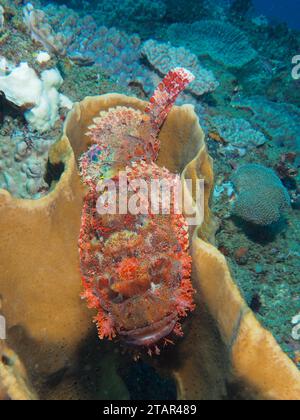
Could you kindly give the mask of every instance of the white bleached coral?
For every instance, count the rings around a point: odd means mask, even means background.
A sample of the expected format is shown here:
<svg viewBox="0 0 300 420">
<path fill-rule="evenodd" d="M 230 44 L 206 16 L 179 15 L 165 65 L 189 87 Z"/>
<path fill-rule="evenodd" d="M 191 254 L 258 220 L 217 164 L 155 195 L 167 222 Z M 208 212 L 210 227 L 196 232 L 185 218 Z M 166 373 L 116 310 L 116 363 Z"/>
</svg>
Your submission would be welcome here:
<svg viewBox="0 0 300 420">
<path fill-rule="evenodd" d="M 63 80 L 58 70 L 54 69 L 43 71 L 40 79 L 33 69 L 29 67 L 27 63 L 21 63 L 18 67 L 14 68 L 9 75 L 0 77 L 0 89 L 5 95 L 7 100 L 20 107 L 27 109 L 25 112 L 25 118 L 31 125 L 35 129 L 40 132 L 46 131 L 52 128 L 59 117 L 59 108 L 64 107 L 71 109 L 72 103 L 68 98 L 58 92 L 58 90 L 62 84 Z"/>
</svg>

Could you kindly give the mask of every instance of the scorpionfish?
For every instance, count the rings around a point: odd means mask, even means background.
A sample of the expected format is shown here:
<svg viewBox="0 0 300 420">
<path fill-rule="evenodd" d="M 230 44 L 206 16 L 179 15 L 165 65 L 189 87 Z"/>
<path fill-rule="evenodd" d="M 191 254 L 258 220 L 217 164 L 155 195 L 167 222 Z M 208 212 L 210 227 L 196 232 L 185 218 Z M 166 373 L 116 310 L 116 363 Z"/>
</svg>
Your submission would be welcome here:
<svg viewBox="0 0 300 420">
<path fill-rule="evenodd" d="M 159 134 L 162 126 L 177 97 L 194 78 L 190 72 L 180 67 L 170 71 L 159 85 L 143 111 L 123 106 L 118 106 L 99 113 L 88 130 L 92 145 L 80 158 L 80 169 L 83 181 L 89 187 L 84 202 L 79 242 L 80 262 L 84 290 L 83 295 L 89 307 L 97 312 L 95 319 L 100 339 L 117 339 L 136 349 L 137 355 L 144 348 L 150 354 L 159 354 L 161 345 L 172 343 L 173 338 L 183 335 L 181 321 L 194 307 L 193 297 L 195 292 L 190 279 L 191 269 L 191 258 L 189 254 L 188 225 L 183 215 L 175 211 L 175 204 L 172 198 L 168 212 L 153 212 L 151 197 L 147 196 L 143 204 L 148 210 L 132 214 L 128 211 L 124 214 L 98 211 L 99 200 L 104 202 L 108 193 L 106 187 L 112 181 L 119 186 L 121 174 L 126 174 L 127 184 L 141 179 L 148 187 L 153 180 L 168 182 L 178 186 L 181 177 L 155 164 L 160 147 Z M 131 200 L 136 192 L 134 187 L 128 193 L 127 200 Z M 163 199 L 159 198 L 159 205 L 164 206 Z"/>
</svg>

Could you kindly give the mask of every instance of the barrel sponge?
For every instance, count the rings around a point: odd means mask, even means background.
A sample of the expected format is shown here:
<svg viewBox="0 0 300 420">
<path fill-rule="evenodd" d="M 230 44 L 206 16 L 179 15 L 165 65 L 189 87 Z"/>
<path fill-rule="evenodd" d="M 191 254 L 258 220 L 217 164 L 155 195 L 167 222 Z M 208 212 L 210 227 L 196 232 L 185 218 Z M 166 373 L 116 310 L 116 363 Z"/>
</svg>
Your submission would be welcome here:
<svg viewBox="0 0 300 420">
<path fill-rule="evenodd" d="M 288 192 L 276 174 L 273 170 L 258 164 L 246 164 L 237 169 L 232 177 L 232 181 L 237 194 L 237 197 L 234 204 L 233 213 L 245 221 L 250 222 L 256 225 L 265 226 L 278 222 L 284 212 L 290 205 L 290 200 Z"/>
</svg>

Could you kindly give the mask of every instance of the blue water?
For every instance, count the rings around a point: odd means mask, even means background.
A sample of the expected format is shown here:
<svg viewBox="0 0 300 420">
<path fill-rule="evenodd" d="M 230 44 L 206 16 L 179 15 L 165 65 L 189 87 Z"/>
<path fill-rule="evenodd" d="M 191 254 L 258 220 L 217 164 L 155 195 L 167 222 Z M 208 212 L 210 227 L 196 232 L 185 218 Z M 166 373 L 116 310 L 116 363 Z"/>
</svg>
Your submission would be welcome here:
<svg viewBox="0 0 300 420">
<path fill-rule="evenodd" d="M 290 28 L 296 29 L 300 29 L 300 0 L 252 0 L 257 12 L 264 15 L 270 19 L 273 19 L 280 22 L 286 22 Z"/>
</svg>

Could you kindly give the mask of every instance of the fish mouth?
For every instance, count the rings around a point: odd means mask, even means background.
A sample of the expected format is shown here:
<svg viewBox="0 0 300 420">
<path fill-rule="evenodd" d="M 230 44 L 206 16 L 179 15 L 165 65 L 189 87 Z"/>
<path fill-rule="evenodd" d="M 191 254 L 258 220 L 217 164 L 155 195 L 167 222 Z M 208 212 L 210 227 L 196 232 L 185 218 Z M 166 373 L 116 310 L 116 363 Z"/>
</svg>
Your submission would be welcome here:
<svg viewBox="0 0 300 420">
<path fill-rule="evenodd" d="M 178 319 L 177 315 L 172 314 L 166 317 L 160 321 L 158 321 L 148 326 L 129 331 L 120 331 L 120 336 L 122 336 L 122 340 L 128 345 L 142 347 L 140 346 L 149 347 L 155 344 L 162 339 L 170 334 L 173 330 L 175 326 Z"/>
</svg>

